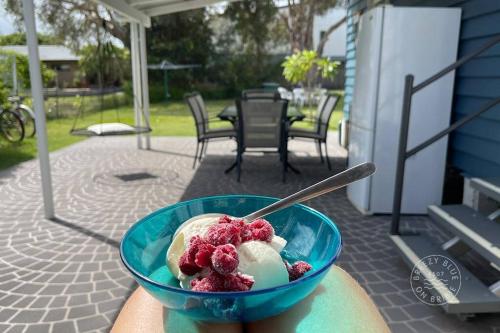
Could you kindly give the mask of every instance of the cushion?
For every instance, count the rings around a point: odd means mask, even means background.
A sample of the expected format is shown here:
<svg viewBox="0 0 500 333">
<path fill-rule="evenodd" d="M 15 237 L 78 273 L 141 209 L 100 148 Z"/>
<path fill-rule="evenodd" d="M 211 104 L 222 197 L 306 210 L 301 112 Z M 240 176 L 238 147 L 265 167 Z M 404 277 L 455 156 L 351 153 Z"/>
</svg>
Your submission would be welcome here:
<svg viewBox="0 0 500 333">
<path fill-rule="evenodd" d="M 87 127 L 87 130 L 96 134 L 97 135 L 115 134 L 126 133 L 132 133 L 136 130 L 131 126 L 126 124 L 120 123 L 100 123 L 102 124 L 97 124 Z"/>
</svg>

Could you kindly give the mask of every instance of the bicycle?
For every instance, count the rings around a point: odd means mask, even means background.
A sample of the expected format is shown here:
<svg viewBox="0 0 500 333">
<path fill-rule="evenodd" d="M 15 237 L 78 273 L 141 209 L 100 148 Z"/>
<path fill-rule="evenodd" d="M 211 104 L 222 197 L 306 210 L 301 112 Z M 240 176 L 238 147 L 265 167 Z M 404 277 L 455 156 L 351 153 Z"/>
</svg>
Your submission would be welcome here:
<svg viewBox="0 0 500 333">
<path fill-rule="evenodd" d="M 7 141 L 15 143 L 21 142 L 24 138 L 25 132 L 24 124 L 21 118 L 17 113 L 10 110 L 5 110 L 0 107 L 0 133 L 4 136 Z"/>
<path fill-rule="evenodd" d="M 34 112 L 26 105 L 22 103 L 25 98 L 24 96 L 9 96 L 8 99 L 12 106 L 12 110 L 20 117 L 23 122 L 25 129 L 25 137 L 32 137 L 36 134 L 35 119 Z"/>
</svg>

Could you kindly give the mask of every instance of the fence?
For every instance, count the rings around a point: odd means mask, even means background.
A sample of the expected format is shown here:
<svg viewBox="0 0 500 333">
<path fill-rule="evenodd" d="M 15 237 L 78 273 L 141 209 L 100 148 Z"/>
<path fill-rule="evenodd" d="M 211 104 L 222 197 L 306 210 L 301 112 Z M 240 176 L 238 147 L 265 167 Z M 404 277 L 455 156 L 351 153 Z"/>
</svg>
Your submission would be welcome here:
<svg viewBox="0 0 500 333">
<path fill-rule="evenodd" d="M 45 108 L 48 119 L 69 118 L 76 116 L 81 108 L 85 114 L 88 114 L 102 110 L 117 108 L 124 106 L 128 106 L 132 105 L 131 98 L 124 93 L 120 88 L 111 88 L 102 90 L 96 89 L 65 89 L 63 90 L 50 88 L 44 91 L 45 103 Z M 30 99 L 27 99 L 26 103 L 31 104 Z"/>
</svg>

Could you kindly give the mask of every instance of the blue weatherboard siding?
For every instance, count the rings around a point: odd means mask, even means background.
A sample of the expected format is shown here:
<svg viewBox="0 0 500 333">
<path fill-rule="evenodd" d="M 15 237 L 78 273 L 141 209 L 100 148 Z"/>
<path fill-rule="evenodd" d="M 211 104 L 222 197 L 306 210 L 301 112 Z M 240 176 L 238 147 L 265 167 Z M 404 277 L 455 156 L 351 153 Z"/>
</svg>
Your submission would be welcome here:
<svg viewBox="0 0 500 333">
<path fill-rule="evenodd" d="M 480 177 L 500 176 L 500 106 L 496 106 L 476 120 L 453 133 L 450 138 L 449 149 L 449 162 L 469 175 Z M 496 97 L 500 97 L 500 46 L 499 44 L 482 55 L 459 68 L 456 73 L 452 118 L 452 122 L 476 111 L 484 104 Z M 500 34 L 500 0 L 394 0 L 390 2 L 396 6 L 449 6 L 462 8 L 462 17 L 458 57 L 462 57 L 475 50 L 493 37 Z M 348 23 L 346 75 L 346 101 L 344 107 L 344 114 L 348 118 L 352 99 L 352 91 L 354 83 L 355 61 L 355 36 L 356 28 L 351 19 Z M 366 7 L 366 0 L 351 0 L 349 4 L 348 16 Z M 354 32 L 352 36 L 348 36 L 350 31 Z"/>
<path fill-rule="evenodd" d="M 361 8 L 365 7 L 366 5 L 364 0 L 354 0 L 350 2 L 347 12 L 347 20 L 346 53 L 345 76 L 344 109 L 343 108 L 344 117 L 348 119 L 350 111 L 354 88 L 356 58 L 355 60 L 356 53 L 355 40 L 357 32 L 357 25 L 355 24 L 353 15 Z"/>
</svg>

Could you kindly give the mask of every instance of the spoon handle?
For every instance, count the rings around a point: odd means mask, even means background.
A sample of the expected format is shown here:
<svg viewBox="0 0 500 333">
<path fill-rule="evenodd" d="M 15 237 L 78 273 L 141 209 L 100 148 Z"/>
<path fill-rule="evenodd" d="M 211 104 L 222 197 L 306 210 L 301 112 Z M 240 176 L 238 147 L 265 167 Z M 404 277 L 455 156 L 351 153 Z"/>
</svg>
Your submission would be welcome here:
<svg viewBox="0 0 500 333">
<path fill-rule="evenodd" d="M 343 187 L 351 183 L 371 175 L 375 172 L 376 169 L 373 163 L 368 162 L 360 164 L 328 178 L 278 201 L 246 216 L 241 219 L 248 223 L 256 219 L 263 217 L 274 212 L 290 206 L 316 197 Z"/>
</svg>

